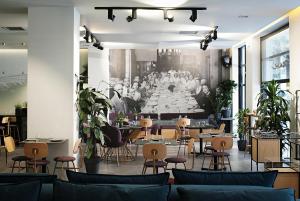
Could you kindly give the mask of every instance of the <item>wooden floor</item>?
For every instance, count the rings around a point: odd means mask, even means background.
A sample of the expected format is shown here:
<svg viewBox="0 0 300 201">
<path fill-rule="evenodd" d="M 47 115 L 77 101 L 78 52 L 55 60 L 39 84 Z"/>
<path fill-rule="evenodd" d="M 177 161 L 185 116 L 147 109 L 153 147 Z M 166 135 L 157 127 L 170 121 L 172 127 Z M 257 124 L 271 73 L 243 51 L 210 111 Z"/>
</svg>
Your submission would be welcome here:
<svg viewBox="0 0 300 201">
<path fill-rule="evenodd" d="M 142 154 L 142 147 L 139 148 L 138 156 L 135 161 L 120 162 L 120 166 L 118 167 L 116 161 L 108 161 L 110 162 L 102 161 L 101 163 L 99 173 L 106 174 L 115 174 L 128 175 L 141 174 L 142 169 L 144 160 Z M 230 153 L 231 154 L 230 158 L 233 171 L 250 171 L 250 155 L 251 154 L 247 153 L 244 158 L 244 152 L 238 151 L 236 140 L 234 140 L 234 145 Z M 8 167 L 12 164 L 10 158 L 16 155 L 20 155 L 23 151 L 22 147 L 18 147 L 15 153 L 9 155 L 9 163 L 6 167 L 5 160 L 5 154 L 3 151 L 0 156 L 0 173 L 10 172 L 12 170 Z M 195 171 L 201 171 L 201 167 L 203 158 L 202 156 L 195 158 L 195 165 L 193 169 Z M 178 147 L 174 146 L 168 146 L 168 156 L 176 156 Z M 192 162 L 192 157 L 190 154 L 187 164 L 187 168 L 190 169 Z M 135 145 L 128 145 L 134 154 L 136 146 Z M 199 150 L 199 143 L 195 142 L 196 150 Z M 263 171 L 263 164 L 259 164 L 259 170 Z M 253 163 L 253 169 L 255 172 L 256 168 L 255 163 Z M 84 167 L 79 170 L 82 172 L 86 172 Z M 206 168 L 209 163 L 209 159 L 205 163 Z M 50 165 L 50 173 L 53 173 L 53 169 Z M 151 174 L 152 173 L 151 168 L 146 173 Z M 54 164 L 53 160 L 47 159 L 51 161 L 52 165 Z M 62 178 L 66 177 L 63 175 L 58 175 Z M 178 165 L 178 169 L 182 166 Z M 58 174 L 60 173 L 58 170 Z"/>
</svg>

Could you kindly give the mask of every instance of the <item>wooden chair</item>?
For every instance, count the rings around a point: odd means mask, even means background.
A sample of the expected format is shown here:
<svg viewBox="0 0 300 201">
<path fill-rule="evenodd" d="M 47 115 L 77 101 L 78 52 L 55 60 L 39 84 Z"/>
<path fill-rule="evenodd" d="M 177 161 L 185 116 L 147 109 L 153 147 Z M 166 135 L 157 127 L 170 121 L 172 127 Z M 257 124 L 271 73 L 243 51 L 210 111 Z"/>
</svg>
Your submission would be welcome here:
<svg viewBox="0 0 300 201">
<path fill-rule="evenodd" d="M 12 157 L 12 159 L 13 163 L 11 172 L 13 173 L 14 169 L 14 168 L 18 167 L 18 171 L 19 173 L 21 169 L 26 168 L 26 164 L 28 160 L 30 160 L 32 159 L 23 155 L 19 155 L 21 156 L 16 156 Z M 15 152 L 16 148 L 14 138 L 10 136 L 6 137 L 5 136 L 4 140 L 6 151 L 7 153 L 11 153 Z M 21 166 L 22 161 L 23 162 L 25 163 L 25 166 Z M 6 165 L 7 163 L 7 156 L 6 158 Z M 16 166 L 16 163 L 18 163 L 18 166 Z"/>
<path fill-rule="evenodd" d="M 49 173 L 48 164 L 50 163 L 49 161 L 45 159 L 48 155 L 48 144 L 44 143 L 25 143 L 24 146 L 24 152 L 25 156 L 31 158 L 31 160 L 27 161 L 27 168 L 32 168 L 34 173 L 36 173 L 38 172 L 38 168 L 41 167 L 45 166 L 47 170 L 48 174 Z"/>
<path fill-rule="evenodd" d="M 154 144 L 150 143 L 152 144 L 145 144 L 143 147 L 143 155 L 145 160 L 142 172 L 142 174 L 145 174 L 148 167 L 154 168 L 153 169 L 153 174 L 157 174 L 158 172 L 158 168 L 163 168 L 165 173 L 166 171 L 166 166 L 167 164 L 164 160 L 166 156 L 167 148 L 165 144 Z"/>
<path fill-rule="evenodd" d="M 221 169 L 223 170 L 225 169 L 225 165 L 229 165 L 230 171 L 232 171 L 232 170 L 229 157 L 231 155 L 228 153 L 224 151 L 229 150 L 231 149 L 233 145 L 233 141 L 232 137 L 214 137 L 212 141 L 212 145 L 215 151 L 212 154 L 211 162 L 210 163 L 209 168 L 210 170 L 213 165 L 217 165 L 217 166 L 221 165 Z M 217 157 L 217 162 L 215 163 L 214 161 L 214 157 Z M 227 163 L 225 163 L 225 158 L 227 158 Z"/>
<path fill-rule="evenodd" d="M 2 144 L 2 139 L 4 139 L 4 137 L 9 136 L 9 130 L 7 130 L 7 134 L 5 134 L 5 129 L 6 131 L 5 125 L 7 128 L 7 126 L 9 122 L 9 117 L 3 117 L 1 122 L 3 126 L 0 126 L 0 132 L 1 130 L 0 137 L 0 146 L 5 144 L 3 142 Z M 3 147 L 4 149 L 4 146 Z"/>
<path fill-rule="evenodd" d="M 76 158 L 72 156 L 59 156 L 54 158 L 55 164 L 53 172 L 53 176 L 55 173 L 56 169 L 60 169 L 61 171 L 61 175 L 63 174 L 63 170 L 67 169 L 68 170 L 74 169 L 72 170 L 76 171 L 78 168 L 77 169 L 74 162 L 76 159 Z M 79 138 L 75 143 L 73 149 L 73 153 L 76 154 L 81 151 L 80 150 L 81 138 Z M 61 166 L 59 167 L 56 165 L 59 163 L 61 163 Z M 72 165 L 72 167 L 69 166 L 69 163 L 73 164 Z M 66 163 L 66 167 L 65 165 Z M 80 159 L 81 161 L 81 158 Z"/>
<path fill-rule="evenodd" d="M 143 130 L 144 128 L 144 133 L 145 133 L 144 137 L 147 137 L 148 135 L 148 130 L 152 125 L 153 124 L 152 120 L 148 118 L 145 118 L 140 120 L 140 125 L 142 128 Z"/>
<path fill-rule="evenodd" d="M 17 121 L 16 117 L 9 117 L 8 120 L 8 133 L 11 137 L 12 134 L 16 140 L 16 141 L 20 142 L 21 140 L 19 129 L 17 123 L 16 125 Z"/>
</svg>

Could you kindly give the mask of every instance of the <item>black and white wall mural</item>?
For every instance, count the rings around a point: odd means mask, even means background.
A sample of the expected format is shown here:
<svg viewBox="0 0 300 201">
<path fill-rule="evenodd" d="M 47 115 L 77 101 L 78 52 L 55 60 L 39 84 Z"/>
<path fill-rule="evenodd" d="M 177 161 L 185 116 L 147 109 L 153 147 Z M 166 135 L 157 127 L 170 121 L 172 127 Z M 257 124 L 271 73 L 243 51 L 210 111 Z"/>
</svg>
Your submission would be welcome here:
<svg viewBox="0 0 300 201">
<path fill-rule="evenodd" d="M 209 98 L 211 91 L 215 89 L 219 82 L 226 77 L 221 62 L 222 50 L 209 50 L 205 51 L 199 50 L 177 49 L 133 49 L 129 50 L 121 49 L 114 49 L 110 51 L 110 96 L 113 106 L 113 112 L 122 112 L 123 114 L 136 113 L 190 113 L 203 112 L 210 114 L 212 110 Z"/>
</svg>

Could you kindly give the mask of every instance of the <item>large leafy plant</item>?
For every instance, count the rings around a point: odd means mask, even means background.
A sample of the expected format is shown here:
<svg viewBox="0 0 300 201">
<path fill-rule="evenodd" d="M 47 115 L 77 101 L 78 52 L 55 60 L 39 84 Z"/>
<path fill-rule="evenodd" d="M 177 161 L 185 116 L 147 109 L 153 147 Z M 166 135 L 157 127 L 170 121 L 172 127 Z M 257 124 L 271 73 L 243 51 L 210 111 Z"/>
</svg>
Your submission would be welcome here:
<svg viewBox="0 0 300 201">
<path fill-rule="evenodd" d="M 276 81 L 272 80 L 262 86 L 261 93 L 258 94 L 257 112 L 259 116 L 259 123 L 258 125 L 261 130 L 266 131 L 274 131 L 280 136 L 285 133 L 289 130 L 288 126 L 288 122 L 290 122 L 289 111 L 289 104 L 288 100 L 284 98 L 286 91 L 281 90 L 279 85 Z"/>
<path fill-rule="evenodd" d="M 246 140 L 247 138 L 247 133 L 248 129 L 247 126 L 248 126 L 245 118 L 247 118 L 247 114 L 250 113 L 250 110 L 247 108 L 243 109 L 240 109 L 238 113 L 237 112 L 236 117 L 238 120 L 238 127 L 237 131 L 239 135 L 240 140 Z"/>
<path fill-rule="evenodd" d="M 104 135 L 102 131 L 101 128 L 107 124 L 108 120 L 107 121 L 108 112 L 111 108 L 111 104 L 110 100 L 103 92 L 91 87 L 80 88 L 81 84 L 79 84 L 85 80 L 81 78 L 78 83 L 77 100 L 77 106 L 79 117 L 81 132 L 82 137 L 86 139 L 86 146 L 87 144 L 86 153 L 86 158 L 93 158 L 97 157 L 97 150 L 96 143 L 101 142 L 99 143 L 103 143 Z"/>
</svg>

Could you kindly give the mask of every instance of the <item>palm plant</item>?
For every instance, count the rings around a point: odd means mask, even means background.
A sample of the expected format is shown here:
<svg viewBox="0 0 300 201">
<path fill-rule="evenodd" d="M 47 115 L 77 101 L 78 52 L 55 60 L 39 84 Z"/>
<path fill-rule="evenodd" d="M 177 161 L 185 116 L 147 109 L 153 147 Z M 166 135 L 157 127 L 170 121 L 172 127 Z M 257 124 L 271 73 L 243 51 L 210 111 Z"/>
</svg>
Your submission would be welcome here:
<svg viewBox="0 0 300 201">
<path fill-rule="evenodd" d="M 236 117 L 238 120 L 238 127 L 237 131 L 239 135 L 240 140 L 246 140 L 247 138 L 246 139 L 246 134 L 248 130 L 247 125 L 245 123 L 245 119 L 247 116 L 247 112 L 248 114 L 250 112 L 249 108 L 244 108 L 246 109 L 240 109 L 238 113 L 237 112 Z"/>
<path fill-rule="evenodd" d="M 273 80 L 263 85 L 261 92 L 257 95 L 259 96 L 257 106 L 257 112 L 259 116 L 258 123 L 257 127 L 264 131 L 275 131 L 280 138 L 284 134 L 289 131 L 288 122 L 290 122 L 289 111 L 289 104 L 288 100 L 283 97 L 287 93 L 280 89 L 280 85 L 275 81 Z M 284 149 L 284 144 L 281 142 L 281 151 L 283 147 Z"/>
</svg>

